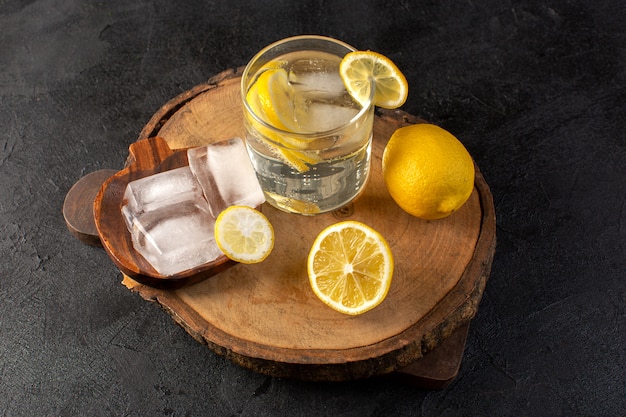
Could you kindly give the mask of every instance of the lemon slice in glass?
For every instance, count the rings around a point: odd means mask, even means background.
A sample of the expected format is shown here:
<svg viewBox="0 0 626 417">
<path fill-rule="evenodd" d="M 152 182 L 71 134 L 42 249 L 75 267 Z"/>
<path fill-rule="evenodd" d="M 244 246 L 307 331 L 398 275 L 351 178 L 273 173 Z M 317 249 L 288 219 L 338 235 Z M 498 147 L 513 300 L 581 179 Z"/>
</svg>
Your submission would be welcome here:
<svg viewBox="0 0 626 417">
<path fill-rule="evenodd" d="M 345 314 L 356 315 L 363 313 L 379 305 L 387 295 L 392 279 L 394 264 L 392 253 L 386 241 L 377 231 L 362 223 L 354 221 L 345 221 L 331 225 L 321 232 L 315 240 L 308 256 L 307 269 L 311 288 L 320 300 L 330 307 Z"/>
<path fill-rule="evenodd" d="M 279 129 L 292 132 L 298 131 L 295 122 L 295 111 L 293 101 L 293 92 L 288 79 L 288 75 L 285 69 L 279 68 L 271 68 L 262 72 L 246 95 L 246 99 L 258 115 L 271 125 Z"/>
<path fill-rule="evenodd" d="M 371 88 L 375 88 L 372 103 L 376 106 L 391 109 L 397 108 L 404 104 L 408 95 L 408 84 L 406 78 L 394 63 L 388 57 L 372 51 L 355 51 L 345 55 L 340 64 L 340 75 L 346 88 L 355 100 L 364 105 L 368 103 L 370 99 Z"/>
<path fill-rule="evenodd" d="M 279 67 L 271 66 L 260 74 L 246 95 L 246 101 L 253 112 L 264 122 L 282 131 L 292 133 L 301 133 L 295 119 L 295 112 L 292 87 L 289 83 L 287 71 Z M 260 138 L 267 147 L 277 156 L 299 172 L 304 172 L 310 169 L 309 165 L 313 165 L 322 159 L 315 152 L 307 151 L 308 143 L 278 133 L 249 116 L 249 122 L 252 126 L 262 137 Z"/>
<path fill-rule="evenodd" d="M 274 233 L 273 228 L 267 217 L 257 210 L 246 206 L 230 206 L 219 214 L 215 223 L 215 240 L 221 251 L 229 258 L 238 262 L 248 264 L 262 262 L 271 252 L 274 245 Z"/>
<path fill-rule="evenodd" d="M 271 204 L 289 212 L 307 215 L 320 214 L 320 207 L 313 202 L 298 200 L 280 195 L 276 193 L 265 191 L 266 200 Z"/>
</svg>

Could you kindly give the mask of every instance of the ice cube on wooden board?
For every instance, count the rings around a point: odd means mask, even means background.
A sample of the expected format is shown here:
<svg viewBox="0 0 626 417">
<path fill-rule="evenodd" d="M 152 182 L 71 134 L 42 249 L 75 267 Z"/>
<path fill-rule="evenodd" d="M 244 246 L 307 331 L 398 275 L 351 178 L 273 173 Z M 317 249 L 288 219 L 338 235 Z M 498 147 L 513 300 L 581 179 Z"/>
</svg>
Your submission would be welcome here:
<svg viewBox="0 0 626 417">
<path fill-rule="evenodd" d="M 242 139 L 235 138 L 207 146 L 188 149 L 189 167 L 201 186 L 205 197 L 209 203 L 209 208 L 212 214 L 216 219 L 220 212 L 232 205 L 242 205 L 255 207 L 263 203 L 265 199 Z"/>
<path fill-rule="evenodd" d="M 132 238 L 133 246 L 161 275 L 168 276 L 188 270 L 214 260 L 222 254 L 214 240 L 214 223 L 220 212 L 231 205 L 261 206 L 265 199 L 242 140 L 238 137 L 225 141 L 187 150 L 189 166 L 158 173 L 129 183 L 124 194 L 122 214 Z"/>
<path fill-rule="evenodd" d="M 122 208 L 132 238 L 133 246 L 161 275 L 168 276 L 193 268 L 216 259 L 222 254 L 215 242 L 214 235 L 214 220 L 208 210 L 208 203 L 201 197 L 174 204 L 165 205 L 155 210 L 145 212 L 135 215 L 131 213 L 128 205 Z"/>
</svg>

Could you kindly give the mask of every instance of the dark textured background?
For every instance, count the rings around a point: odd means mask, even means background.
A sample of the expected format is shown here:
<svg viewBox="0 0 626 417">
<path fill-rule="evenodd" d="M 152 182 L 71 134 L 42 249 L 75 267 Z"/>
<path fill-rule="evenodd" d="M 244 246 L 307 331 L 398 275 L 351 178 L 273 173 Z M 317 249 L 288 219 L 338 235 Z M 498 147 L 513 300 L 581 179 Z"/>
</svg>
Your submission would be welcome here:
<svg viewBox="0 0 626 417">
<path fill-rule="evenodd" d="M 626 410 L 626 132 L 626 9 L 623 0 L 589 1 L 580 0 L 354 1 L 156 1 L 0 1 L 0 416 L 72 415 L 195 416 L 205 415 L 464 416 L 565 415 L 618 416 Z M 427 391 L 384 378 L 345 383 L 305 383 L 265 377 L 235 366 L 192 339 L 162 311 L 121 286 L 121 275 L 102 250 L 82 245 L 66 229 L 61 211 L 66 192 L 81 176 L 101 168 L 122 168 L 128 147 L 154 112 L 166 101 L 223 70 L 243 65 L 258 49 L 280 38 L 305 32 L 334 36 L 362 49 L 374 49 L 392 58 L 409 78 L 410 96 L 403 109 L 440 125 L 457 135 L 475 158 L 492 190 L 496 207 L 498 245 L 492 272 L 477 317 L 473 319 L 459 376 L 445 391 Z"/>
</svg>

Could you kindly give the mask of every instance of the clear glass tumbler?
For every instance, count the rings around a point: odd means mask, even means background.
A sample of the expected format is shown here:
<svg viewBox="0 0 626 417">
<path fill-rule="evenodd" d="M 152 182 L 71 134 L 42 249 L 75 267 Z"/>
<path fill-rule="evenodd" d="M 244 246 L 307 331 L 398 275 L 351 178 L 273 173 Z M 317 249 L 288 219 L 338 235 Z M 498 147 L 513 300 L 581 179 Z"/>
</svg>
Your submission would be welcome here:
<svg viewBox="0 0 626 417">
<path fill-rule="evenodd" d="M 353 99 L 345 88 L 339 73 L 339 65 L 343 57 L 355 49 L 349 45 L 328 37 L 309 35 L 288 38 L 269 45 L 252 58 L 244 70 L 241 85 L 247 148 L 257 175 L 268 202 L 281 210 L 308 215 L 332 211 L 349 203 L 363 190 L 369 175 L 374 109 L 372 102 L 360 103 Z"/>
</svg>

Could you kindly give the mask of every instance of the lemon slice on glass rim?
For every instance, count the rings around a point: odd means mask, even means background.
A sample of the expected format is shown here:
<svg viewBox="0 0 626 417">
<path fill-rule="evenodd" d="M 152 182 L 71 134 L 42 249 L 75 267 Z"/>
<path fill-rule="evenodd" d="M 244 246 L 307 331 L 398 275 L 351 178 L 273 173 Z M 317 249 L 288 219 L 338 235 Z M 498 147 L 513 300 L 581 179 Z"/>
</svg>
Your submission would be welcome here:
<svg viewBox="0 0 626 417">
<path fill-rule="evenodd" d="M 355 221 L 343 221 L 332 225 L 323 230 L 314 241 L 307 260 L 307 270 L 312 290 L 321 301 L 330 307 L 342 313 L 353 315 L 361 314 L 374 308 L 384 300 L 389 290 L 394 270 L 394 260 L 389 246 L 381 234 L 369 226 Z"/>
<path fill-rule="evenodd" d="M 379 53 L 371 51 L 354 51 L 345 55 L 340 64 L 340 75 L 347 90 L 355 100 L 364 105 L 368 105 L 372 88 L 376 89 L 371 102 L 376 106 L 391 109 L 398 108 L 404 104 L 408 96 L 408 83 L 404 75 L 390 59 Z"/>
<path fill-rule="evenodd" d="M 247 206 L 233 205 L 222 211 L 218 216 L 215 223 L 215 240 L 221 251 L 229 258 L 238 262 L 248 264 L 257 263 L 265 260 L 272 250 L 274 245 L 274 233 L 273 228 L 267 217 L 257 210 Z"/>
</svg>

